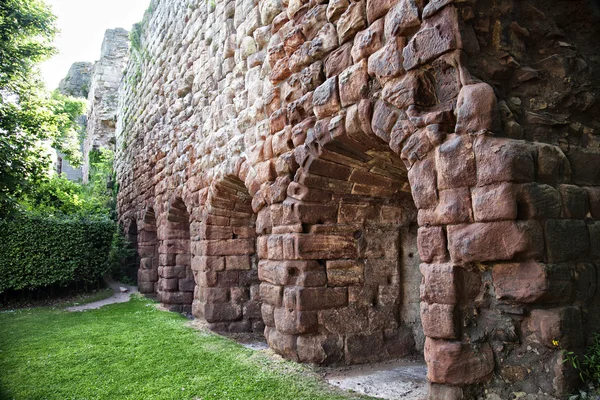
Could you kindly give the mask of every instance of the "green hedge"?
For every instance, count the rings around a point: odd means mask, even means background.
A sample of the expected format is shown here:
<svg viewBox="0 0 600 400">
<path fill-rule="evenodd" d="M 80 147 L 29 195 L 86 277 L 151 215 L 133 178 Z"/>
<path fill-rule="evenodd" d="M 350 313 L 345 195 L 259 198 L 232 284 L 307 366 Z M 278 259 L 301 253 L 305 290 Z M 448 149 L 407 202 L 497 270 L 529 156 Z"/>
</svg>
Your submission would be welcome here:
<svg viewBox="0 0 600 400">
<path fill-rule="evenodd" d="M 95 283 L 110 270 L 109 256 L 111 244 L 116 227 L 114 222 L 106 220 L 99 221 L 95 220 L 46 218 L 37 216 L 23 216 L 10 220 L 0 220 L 0 293 L 11 290 L 36 289 L 53 285 L 66 286 L 75 283 Z"/>
</svg>

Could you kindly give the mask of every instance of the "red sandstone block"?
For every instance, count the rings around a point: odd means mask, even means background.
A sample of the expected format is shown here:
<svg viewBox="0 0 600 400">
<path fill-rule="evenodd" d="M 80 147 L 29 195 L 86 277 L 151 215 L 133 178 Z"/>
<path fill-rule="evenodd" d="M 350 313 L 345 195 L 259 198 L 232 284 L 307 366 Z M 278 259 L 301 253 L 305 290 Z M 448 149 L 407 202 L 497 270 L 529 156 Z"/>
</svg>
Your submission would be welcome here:
<svg viewBox="0 0 600 400">
<path fill-rule="evenodd" d="M 200 254 L 209 256 L 218 255 L 242 255 L 253 254 L 255 251 L 254 239 L 231 239 L 229 240 L 207 240 L 199 242 L 199 248 Z"/>
<path fill-rule="evenodd" d="M 558 265 L 554 266 L 542 264 L 532 261 L 522 263 L 500 264 L 494 266 L 492 273 L 496 297 L 497 299 L 515 301 L 521 303 L 531 303 L 542 302 L 546 303 L 563 301 L 569 298 L 572 290 L 571 275 L 571 271 Z"/>
<path fill-rule="evenodd" d="M 260 260 L 258 268 L 258 275 L 261 281 L 263 281 L 278 285 L 320 286 L 325 285 L 327 280 L 324 267 L 317 262 L 312 260 L 308 261 L 274 261 Z"/>
<path fill-rule="evenodd" d="M 296 26 L 289 32 L 287 34 L 284 38 L 283 43 L 285 52 L 287 56 L 291 56 L 294 52 L 300 48 L 300 47 L 306 40 L 303 33 L 303 28 L 300 26 Z"/>
<path fill-rule="evenodd" d="M 276 177 L 276 174 L 273 160 L 270 160 L 260 163 L 255 166 L 256 174 L 256 180 L 260 183 L 274 181 Z"/>
<path fill-rule="evenodd" d="M 317 118 L 321 119 L 332 115 L 339 111 L 341 107 L 338 92 L 337 77 L 334 77 L 327 80 L 314 91 L 313 96 L 313 100 L 314 112 Z"/>
<path fill-rule="evenodd" d="M 298 356 L 296 348 L 297 335 L 291 335 L 278 332 L 275 328 L 269 327 L 265 327 L 265 336 L 270 347 L 276 352 L 286 358 L 294 361 L 298 361 Z"/>
<path fill-rule="evenodd" d="M 571 169 L 570 164 L 567 158 L 559 147 L 540 143 L 535 143 L 537 150 L 537 172 L 536 176 L 538 182 L 553 185 L 570 180 L 571 174 Z"/>
<path fill-rule="evenodd" d="M 577 185 L 596 186 L 600 186 L 600 153 L 598 153 L 597 149 L 571 146 L 567 155 L 571 168 L 571 173 L 572 183 Z"/>
<path fill-rule="evenodd" d="M 420 287 L 420 299 L 430 304 L 456 304 L 457 300 L 456 285 L 456 267 L 451 264 L 420 264 L 420 271 L 423 277 Z"/>
<path fill-rule="evenodd" d="M 555 309 L 541 310 L 532 310 L 530 316 L 524 323 L 526 331 L 531 334 L 544 345 L 550 348 L 557 348 L 553 341 L 558 341 L 561 348 L 568 349 L 577 349 L 584 345 L 584 339 L 582 327 L 582 319 L 580 307 L 564 307 Z"/>
<path fill-rule="evenodd" d="M 323 177 L 316 175 L 308 173 L 303 173 L 297 180 L 298 183 L 302 185 L 311 189 L 317 189 L 321 191 L 327 191 L 335 193 L 344 194 L 350 194 L 352 190 L 353 184 L 349 182 L 336 179 Z"/>
<path fill-rule="evenodd" d="M 241 256 L 225 256 L 226 261 L 225 265 L 227 270 L 249 270 L 252 266 L 251 257 L 246 255 Z"/>
<path fill-rule="evenodd" d="M 527 221 L 506 221 L 448 226 L 447 230 L 450 254 L 453 262 L 480 262 L 501 260 L 524 259 L 541 259 L 544 249 L 543 236 L 540 224 L 532 219 Z"/>
<path fill-rule="evenodd" d="M 548 262 L 561 262 L 586 258 L 589 252 L 590 246 L 588 231 L 585 221 L 579 220 L 555 220 L 551 219 L 544 222 L 544 227 L 547 255 Z"/>
<path fill-rule="evenodd" d="M 482 186 L 503 181 L 510 182 L 524 183 L 534 181 L 534 170 L 535 148 L 532 144 L 514 140 L 484 136 L 478 136 L 473 143 L 473 147 L 477 161 L 477 185 Z"/>
<path fill-rule="evenodd" d="M 275 325 L 278 331 L 288 334 L 304 334 L 318 331 L 318 324 L 317 313 L 313 311 L 297 311 L 292 309 L 282 308 L 275 308 L 274 313 Z"/>
<path fill-rule="evenodd" d="M 442 189 L 475 186 L 477 181 L 475 155 L 473 151 L 473 145 L 470 138 L 465 136 L 452 135 L 441 145 L 436 149 L 436 162 L 438 174 L 438 187 Z"/>
<path fill-rule="evenodd" d="M 331 53 L 324 61 L 324 71 L 327 79 L 334 77 L 338 75 L 343 71 L 353 65 L 351 53 L 352 49 L 352 43 L 346 43 Z"/>
<path fill-rule="evenodd" d="M 343 340 L 337 335 L 302 335 L 298 337 L 297 346 L 298 356 L 301 362 L 304 362 L 318 364 L 331 364 L 341 359 L 343 352 Z"/>
<path fill-rule="evenodd" d="M 458 332 L 455 321 L 455 305 L 439 304 L 429 304 L 425 302 L 421 302 L 420 309 L 421 321 L 423 326 L 424 334 L 428 337 L 436 339 L 454 339 L 458 337 Z"/>
<path fill-rule="evenodd" d="M 366 10 L 367 14 L 368 23 L 371 24 L 376 20 L 384 16 L 389 10 L 392 6 L 396 4 L 397 0 L 367 0 Z"/>
<path fill-rule="evenodd" d="M 428 378 L 430 382 L 447 384 L 452 385 L 464 385 L 483 382 L 489 379 L 494 369 L 494 356 L 491 348 L 488 343 L 476 344 L 470 344 L 433 339 L 427 338 L 425 344 L 425 357 L 428 367 Z"/>
<path fill-rule="evenodd" d="M 333 235 L 297 234 L 295 244 L 295 256 L 304 259 L 325 259 L 356 258 L 357 254 L 357 245 L 356 241 L 353 237 Z"/>
<path fill-rule="evenodd" d="M 263 282 L 260 285 L 260 298 L 263 303 L 278 307 L 282 304 L 283 291 L 283 287 Z"/>
<path fill-rule="evenodd" d="M 436 58 L 447 51 L 458 48 L 462 48 L 462 39 L 459 30 L 460 26 L 457 11 L 454 7 L 446 7 L 444 10 L 426 21 L 419 31 L 415 34 L 403 51 L 404 61 L 404 68 L 409 70 L 428 62 Z M 415 11 L 413 6 L 408 14 L 390 12 L 386 18 L 386 35 L 390 25 L 392 34 L 403 35 L 403 32 L 409 32 L 418 27 L 418 13 L 415 18 Z M 409 20 L 406 22 L 396 22 L 396 15 L 402 20 Z M 409 3 L 409 0 L 405 0 L 401 3 Z M 401 5 L 395 7 L 401 7 Z"/>
<path fill-rule="evenodd" d="M 437 180 L 437 174 L 435 160 L 432 156 L 423 160 L 418 161 L 414 163 L 408 172 L 408 176 L 411 186 L 411 190 L 416 207 L 420 209 L 427 208 L 432 208 L 436 206 L 438 201 Z"/>
<path fill-rule="evenodd" d="M 438 263 L 448 261 L 448 252 L 446 246 L 446 235 L 443 227 L 438 226 L 436 227 L 421 227 L 418 231 L 418 243 L 420 259 L 426 263 Z"/>
<path fill-rule="evenodd" d="M 162 278 L 184 278 L 186 274 L 186 267 L 184 266 L 166 266 L 162 267 L 159 267 L 159 272 Z"/>
<path fill-rule="evenodd" d="M 347 288 L 298 288 L 297 293 L 297 298 L 296 303 L 299 311 L 321 310 L 331 308 L 337 308 L 346 306 L 348 303 L 348 293 Z"/>
<path fill-rule="evenodd" d="M 559 191 L 562 199 L 562 216 L 569 219 L 584 219 L 588 212 L 588 194 L 585 188 L 573 185 L 567 185 L 563 184 L 558 186 Z"/>
<path fill-rule="evenodd" d="M 196 286 L 196 285 L 195 281 L 193 277 L 186 277 L 188 278 L 179 279 L 178 283 L 178 287 L 179 291 L 184 292 L 191 292 L 193 293 Z"/>
<path fill-rule="evenodd" d="M 200 302 L 205 303 L 225 303 L 229 301 L 229 288 L 217 288 L 203 287 L 198 292 L 197 298 Z"/>
<path fill-rule="evenodd" d="M 275 308 L 271 305 L 264 302 L 263 302 L 261 306 L 261 311 L 262 319 L 266 326 L 270 327 L 274 327 L 275 325 L 274 312 Z"/>
<path fill-rule="evenodd" d="M 205 303 L 204 306 L 204 310 L 203 315 L 207 322 L 212 323 L 216 322 L 233 321 L 240 319 L 242 316 L 242 306 L 238 304 L 226 303 Z"/>
<path fill-rule="evenodd" d="M 464 223 L 473 221 L 473 213 L 471 209 L 471 196 L 469 188 L 458 188 L 439 191 L 439 202 L 435 209 L 420 209 L 418 215 L 418 221 L 420 226 L 429 225 L 442 225 Z"/>
<path fill-rule="evenodd" d="M 302 202 L 294 199 L 286 199 L 283 203 L 283 218 L 282 223 L 287 225 L 291 224 L 300 223 L 309 224 L 320 223 L 335 222 L 337 218 L 337 204 L 309 203 Z"/>
<path fill-rule="evenodd" d="M 336 28 L 337 28 L 339 39 L 339 43 L 341 44 L 354 37 L 355 34 L 366 27 L 366 19 L 365 0 L 361 1 L 351 2 L 349 6 L 346 10 L 340 17 L 337 22 Z"/>
<path fill-rule="evenodd" d="M 517 206 L 515 186 L 509 183 L 500 183 L 500 184 L 474 188 L 471 189 L 474 217 L 476 222 L 481 222 L 503 220 L 513 220 L 517 218 Z"/>
<path fill-rule="evenodd" d="M 327 274 L 327 284 L 330 286 L 344 286 L 360 284 L 364 282 L 364 264 L 355 260 L 332 260 L 326 262 Z"/>
<path fill-rule="evenodd" d="M 267 240 L 268 257 L 266 258 L 273 260 L 283 260 L 284 258 L 283 251 L 284 253 L 283 246 L 283 235 L 270 235 Z"/>
<path fill-rule="evenodd" d="M 175 291 L 178 289 L 178 279 L 176 278 L 166 278 L 160 277 L 158 287 L 159 290 L 168 292 Z"/>
<path fill-rule="evenodd" d="M 418 30 L 421 24 L 419 16 L 419 10 L 414 0 L 400 0 L 390 9 L 385 18 L 385 36 L 388 38 L 394 36 L 410 36 Z M 420 45 L 431 45 L 431 43 L 420 43 Z"/>
<path fill-rule="evenodd" d="M 217 286 L 217 272 L 215 271 L 195 271 L 194 270 L 197 281 L 198 286 L 203 287 L 213 287 Z"/>
<path fill-rule="evenodd" d="M 488 132 L 498 133 L 501 129 L 500 117 L 496 98 L 493 88 L 488 84 L 483 82 L 470 85 L 463 86 L 458 96 L 456 113 L 457 119 L 455 130 L 456 133 L 465 133 L 472 134 Z"/>
<path fill-rule="evenodd" d="M 139 269 L 138 272 L 138 282 L 156 282 L 158 279 L 158 271 L 155 269 Z"/>
<path fill-rule="evenodd" d="M 384 46 L 371 55 L 368 60 L 368 74 L 377 78 L 381 86 L 383 86 L 392 78 L 400 76 L 405 73 L 403 66 L 403 60 L 402 51 L 406 43 L 405 37 L 389 38 Z"/>
<path fill-rule="evenodd" d="M 362 60 L 369 57 L 372 54 L 378 50 L 383 46 L 383 25 L 384 27 L 383 19 L 380 19 L 366 29 L 358 33 L 357 34 L 354 39 L 354 44 L 352 48 L 351 53 L 354 63 L 357 63 Z"/>
<path fill-rule="evenodd" d="M 304 16 L 301 23 L 304 35 L 306 39 L 310 41 L 316 36 L 319 31 L 327 22 L 327 14 L 326 16 L 327 5 L 323 4 L 312 7 Z"/>
<path fill-rule="evenodd" d="M 283 130 L 287 123 L 287 115 L 285 109 L 279 109 L 272 114 L 269 119 L 270 127 L 270 133 L 273 134 L 279 131 Z"/>
<path fill-rule="evenodd" d="M 191 304 L 193 300 L 193 292 L 179 292 L 159 291 L 158 296 L 161 303 L 168 304 L 182 304 L 184 305 Z"/>
<path fill-rule="evenodd" d="M 286 126 L 283 130 L 278 132 L 272 136 L 272 140 L 273 156 L 276 157 L 288 152 L 294 148 L 291 136 L 292 131 L 290 126 Z"/>
<path fill-rule="evenodd" d="M 536 219 L 559 218 L 561 213 L 561 198 L 559 192 L 554 188 L 548 185 L 540 184 L 534 182 L 520 185 L 518 192 L 518 213 L 520 219 Z"/>
<path fill-rule="evenodd" d="M 369 90 L 368 83 L 367 62 L 364 60 L 347 69 L 342 72 L 339 77 L 339 86 L 341 103 L 342 107 L 346 107 L 359 101 L 367 95 Z"/>
<path fill-rule="evenodd" d="M 379 137 L 386 142 L 390 142 L 390 135 L 392 128 L 398 119 L 399 115 L 399 112 L 383 101 L 378 100 L 375 105 L 372 122 L 372 128 L 374 133 Z"/>
</svg>

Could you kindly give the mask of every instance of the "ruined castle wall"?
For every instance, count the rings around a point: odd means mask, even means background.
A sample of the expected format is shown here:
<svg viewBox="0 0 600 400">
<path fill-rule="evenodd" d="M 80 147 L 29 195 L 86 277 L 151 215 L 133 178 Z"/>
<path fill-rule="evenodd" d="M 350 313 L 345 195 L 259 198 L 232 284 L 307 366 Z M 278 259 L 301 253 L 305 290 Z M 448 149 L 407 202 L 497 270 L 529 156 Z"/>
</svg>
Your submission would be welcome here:
<svg viewBox="0 0 600 400">
<path fill-rule="evenodd" d="M 488 398 L 509 398 L 512 392 L 565 394 L 573 380 L 559 347 L 580 351 L 592 332 L 597 331 L 600 230 L 600 162 L 598 110 L 598 17 L 592 0 L 547 2 L 418 0 L 346 1 L 255 0 L 161 2 L 153 1 L 143 24 L 139 49 L 134 49 L 121 86 L 116 138 L 119 213 L 124 224 L 138 224 L 138 244 L 144 252 L 139 286 L 175 310 L 189 310 L 221 331 L 263 330 L 271 348 L 288 358 L 313 363 L 354 363 L 401 356 L 425 349 L 431 399 L 477 398 L 486 386 Z"/>
<path fill-rule="evenodd" d="M 86 135 L 83 145 L 83 178 L 86 183 L 89 176 L 90 151 L 102 148 L 114 150 L 116 121 L 117 117 L 118 95 L 119 86 L 122 79 L 124 69 L 128 59 L 129 51 L 129 39 L 128 32 L 120 27 L 116 29 L 108 29 L 105 33 L 100 58 L 94 65 L 91 72 L 91 80 L 88 86 L 89 93 L 87 94 L 88 100 L 87 129 Z"/>
</svg>

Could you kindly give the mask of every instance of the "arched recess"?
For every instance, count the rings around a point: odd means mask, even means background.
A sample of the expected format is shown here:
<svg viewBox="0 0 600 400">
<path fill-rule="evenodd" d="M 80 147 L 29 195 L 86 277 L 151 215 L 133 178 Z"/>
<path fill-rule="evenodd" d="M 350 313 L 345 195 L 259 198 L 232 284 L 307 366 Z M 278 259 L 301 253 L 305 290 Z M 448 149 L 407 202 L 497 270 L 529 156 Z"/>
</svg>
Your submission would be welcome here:
<svg viewBox="0 0 600 400">
<path fill-rule="evenodd" d="M 232 332 L 262 332 L 264 328 L 260 309 L 259 286 L 257 267 L 255 216 L 252 210 L 252 198 L 242 181 L 234 175 L 228 175 L 210 187 L 199 227 L 199 237 L 194 241 L 196 248 L 192 262 L 192 267 L 197 285 L 194 296 L 193 309 L 194 316 L 206 320 L 214 330 Z"/>
<path fill-rule="evenodd" d="M 146 212 L 142 220 L 141 228 L 138 234 L 138 253 L 140 258 L 140 262 L 138 272 L 138 288 L 141 293 L 147 295 L 156 295 L 157 291 L 158 275 L 158 264 L 159 260 L 158 253 L 158 243 L 156 217 L 153 208 L 149 208 Z"/>
<path fill-rule="evenodd" d="M 167 212 L 167 220 L 164 233 L 160 237 L 164 239 L 161 241 L 158 272 L 159 277 L 158 284 L 158 300 L 171 311 L 186 312 L 191 312 L 191 307 L 195 283 L 191 269 L 190 240 L 190 217 L 185 204 L 181 198 L 176 198 L 169 206 Z"/>
<path fill-rule="evenodd" d="M 405 163 L 370 128 L 370 123 L 361 125 L 360 120 L 370 121 L 372 102 L 365 100 L 336 116 L 305 123 L 307 137 L 305 143 L 295 150 L 299 167 L 289 187 L 283 204 L 271 206 L 273 230 L 260 256 L 259 270 L 263 317 L 267 326 L 265 333 L 271 347 L 287 357 L 313 363 L 362 363 L 405 356 L 422 349 L 424 339 L 419 317 L 419 285 L 421 280 L 417 248 L 416 209 L 410 193 Z M 280 208 L 282 212 L 277 216 L 272 210 Z"/>
<path fill-rule="evenodd" d="M 130 280 L 135 281 L 140 263 L 140 258 L 138 250 L 138 231 L 137 222 L 134 218 L 130 219 L 126 228 L 126 234 L 129 245 L 128 246 L 131 252 L 125 260 L 124 271 L 125 276 Z"/>
</svg>

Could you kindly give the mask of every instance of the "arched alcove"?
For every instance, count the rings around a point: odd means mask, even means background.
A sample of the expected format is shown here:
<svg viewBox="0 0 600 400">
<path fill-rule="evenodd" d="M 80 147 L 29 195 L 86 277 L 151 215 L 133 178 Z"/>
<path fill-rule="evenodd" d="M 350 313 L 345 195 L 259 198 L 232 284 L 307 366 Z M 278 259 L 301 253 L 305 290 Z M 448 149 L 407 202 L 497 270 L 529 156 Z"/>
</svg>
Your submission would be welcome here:
<svg viewBox="0 0 600 400">
<path fill-rule="evenodd" d="M 162 242 L 161 240 L 158 273 L 158 300 L 172 311 L 191 312 L 191 307 L 195 283 L 190 266 L 190 216 L 182 199 L 176 198 L 169 206 L 167 212 L 167 219 Z"/>
<path fill-rule="evenodd" d="M 153 209 L 149 208 L 146 212 L 142 221 L 142 227 L 138 234 L 138 243 L 137 247 L 140 260 L 138 272 L 138 288 L 141 293 L 152 296 L 156 295 L 158 278 L 158 246 L 156 216 Z"/>
<path fill-rule="evenodd" d="M 193 307 L 193 314 L 197 317 L 206 320 L 214 330 L 232 332 L 262 332 L 264 328 L 260 310 L 259 284 L 257 268 L 255 217 L 251 205 L 252 199 L 242 181 L 235 176 L 229 175 L 215 183 L 210 187 L 200 227 L 196 253 L 192 263 L 197 285 Z"/>
</svg>

